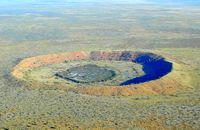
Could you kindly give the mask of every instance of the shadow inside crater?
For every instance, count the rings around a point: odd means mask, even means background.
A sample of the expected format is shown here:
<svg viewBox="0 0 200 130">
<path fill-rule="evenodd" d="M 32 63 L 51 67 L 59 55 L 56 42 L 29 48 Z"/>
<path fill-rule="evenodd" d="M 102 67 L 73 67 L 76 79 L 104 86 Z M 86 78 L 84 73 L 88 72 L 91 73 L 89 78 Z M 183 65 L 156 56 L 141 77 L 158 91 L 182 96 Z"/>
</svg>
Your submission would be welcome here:
<svg viewBox="0 0 200 130">
<path fill-rule="evenodd" d="M 142 55 L 133 60 L 134 63 L 137 63 L 142 65 L 143 66 L 142 69 L 144 71 L 145 75 L 128 80 L 120 84 L 121 86 L 126 85 L 134 84 L 138 84 L 154 80 L 159 79 L 164 76 L 171 72 L 173 68 L 173 64 L 172 63 L 167 61 L 163 58 L 158 59 L 154 59 L 154 58 L 148 55 L 148 53 L 143 55 Z"/>
</svg>

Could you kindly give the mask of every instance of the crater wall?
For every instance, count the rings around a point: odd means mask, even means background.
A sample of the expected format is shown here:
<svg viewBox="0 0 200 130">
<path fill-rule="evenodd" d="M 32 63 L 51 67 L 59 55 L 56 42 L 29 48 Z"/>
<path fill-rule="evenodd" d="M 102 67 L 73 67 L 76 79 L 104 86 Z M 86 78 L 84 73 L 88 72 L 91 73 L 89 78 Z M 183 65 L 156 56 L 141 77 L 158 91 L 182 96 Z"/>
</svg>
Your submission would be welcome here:
<svg viewBox="0 0 200 130">
<path fill-rule="evenodd" d="M 35 88 L 33 87 L 37 85 L 37 89 L 43 88 L 48 89 L 48 85 L 55 89 L 60 89 L 62 90 L 85 94 L 100 96 L 121 96 L 144 95 L 158 94 L 162 93 L 169 94 L 176 92 L 182 86 L 181 82 L 174 80 L 173 76 L 178 72 L 173 71 L 174 67 L 172 62 L 167 60 L 162 56 L 153 53 L 145 52 L 123 51 L 112 51 L 108 52 L 102 51 L 93 51 L 91 52 L 70 52 L 58 54 L 53 54 L 28 58 L 21 61 L 14 69 L 12 73 L 18 80 L 24 80 L 28 85 L 30 81 L 26 81 L 25 75 L 31 70 L 36 68 L 55 64 L 66 63 L 66 64 L 76 60 L 80 61 L 80 63 L 86 60 L 95 61 L 116 61 L 131 62 L 136 63 L 142 65 L 142 70 L 144 71 L 144 75 L 137 77 L 131 78 L 125 81 L 118 85 L 112 85 L 106 86 L 108 85 L 100 86 L 94 84 L 87 86 L 80 86 L 78 85 L 74 86 L 67 82 L 63 80 L 57 82 L 57 78 L 46 79 L 47 83 L 43 84 L 36 81 L 35 80 L 31 81 L 31 88 Z M 47 81 L 53 80 L 53 84 L 49 85 Z M 44 86 L 46 87 L 39 87 Z"/>
</svg>

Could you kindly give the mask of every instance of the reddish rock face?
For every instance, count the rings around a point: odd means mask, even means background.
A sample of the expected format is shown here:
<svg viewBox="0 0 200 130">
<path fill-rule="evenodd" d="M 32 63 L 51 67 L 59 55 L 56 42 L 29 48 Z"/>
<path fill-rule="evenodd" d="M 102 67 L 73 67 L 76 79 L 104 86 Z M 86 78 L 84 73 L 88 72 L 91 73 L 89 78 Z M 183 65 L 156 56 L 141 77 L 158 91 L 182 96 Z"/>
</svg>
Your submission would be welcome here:
<svg viewBox="0 0 200 130">
<path fill-rule="evenodd" d="M 124 61 L 133 61 L 139 57 L 143 56 L 144 55 L 149 55 L 147 56 L 151 57 L 151 59 L 156 59 L 154 60 L 162 59 L 163 57 L 152 53 L 142 52 L 125 51 L 114 51 L 110 52 L 98 51 L 94 51 L 90 53 L 90 59 L 95 60 L 109 60 Z"/>
<path fill-rule="evenodd" d="M 120 53 L 116 52 L 115 54 L 112 52 L 104 52 L 98 51 L 100 52 L 96 51 L 98 52 L 91 52 L 90 55 L 90 59 L 95 60 L 117 60 L 118 56 L 119 58 Z"/>
</svg>

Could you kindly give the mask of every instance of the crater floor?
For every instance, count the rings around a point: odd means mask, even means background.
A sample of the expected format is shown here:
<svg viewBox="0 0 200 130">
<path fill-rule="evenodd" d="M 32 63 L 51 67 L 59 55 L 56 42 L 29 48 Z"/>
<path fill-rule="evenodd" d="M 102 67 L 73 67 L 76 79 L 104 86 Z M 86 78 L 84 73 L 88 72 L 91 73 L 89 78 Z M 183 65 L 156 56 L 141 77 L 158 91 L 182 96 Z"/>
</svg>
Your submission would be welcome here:
<svg viewBox="0 0 200 130">
<path fill-rule="evenodd" d="M 78 83 L 84 83 L 103 82 L 111 79 L 116 75 L 115 71 L 110 68 L 106 67 L 103 67 L 92 64 L 87 64 L 87 65 L 75 67 L 73 67 L 65 71 L 56 73 L 56 76 L 60 77 L 64 79 L 72 81 Z"/>
</svg>

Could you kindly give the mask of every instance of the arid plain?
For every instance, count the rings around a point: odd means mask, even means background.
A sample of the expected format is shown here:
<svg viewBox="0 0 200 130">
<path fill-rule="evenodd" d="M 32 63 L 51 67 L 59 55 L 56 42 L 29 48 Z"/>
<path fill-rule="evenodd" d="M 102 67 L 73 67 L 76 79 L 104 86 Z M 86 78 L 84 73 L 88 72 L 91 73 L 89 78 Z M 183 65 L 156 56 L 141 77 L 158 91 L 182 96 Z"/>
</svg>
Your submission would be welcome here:
<svg viewBox="0 0 200 130">
<path fill-rule="evenodd" d="M 49 129 L 63 130 L 70 129 L 94 129 L 101 130 L 105 129 L 158 130 L 179 129 L 192 130 L 200 129 L 200 47 L 200 9 L 198 5 L 186 5 L 178 4 L 176 5 L 151 3 L 130 3 L 124 2 L 120 3 L 90 2 L 65 2 L 61 0 L 57 2 L 39 2 L 35 1 L 27 2 L 20 2 L 11 4 L 5 3 L 0 6 L 0 129 L 5 130 L 22 130 Z M 131 90 L 126 86 L 121 86 L 110 90 L 109 86 L 101 90 L 92 87 L 85 89 L 74 89 L 71 91 L 67 91 L 58 87 L 38 87 L 38 84 L 28 84 L 21 81 L 12 74 L 16 66 L 23 60 L 30 57 L 40 56 L 73 52 L 84 52 L 88 53 L 92 51 L 139 51 L 155 53 L 164 57 L 173 63 L 173 71 L 163 78 L 137 86 L 135 90 Z M 151 92 L 144 87 L 152 86 Z M 123 93 L 117 94 L 113 94 L 116 90 Z M 108 64 L 99 61 L 95 64 Z M 129 67 L 128 63 L 125 67 Z"/>
</svg>

